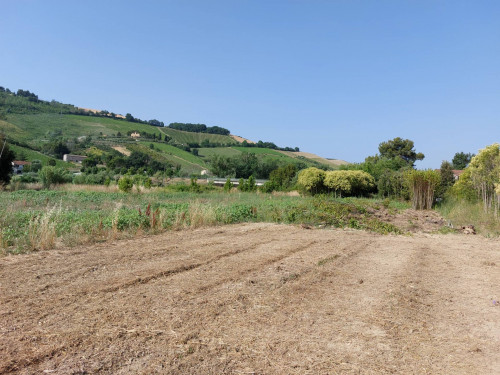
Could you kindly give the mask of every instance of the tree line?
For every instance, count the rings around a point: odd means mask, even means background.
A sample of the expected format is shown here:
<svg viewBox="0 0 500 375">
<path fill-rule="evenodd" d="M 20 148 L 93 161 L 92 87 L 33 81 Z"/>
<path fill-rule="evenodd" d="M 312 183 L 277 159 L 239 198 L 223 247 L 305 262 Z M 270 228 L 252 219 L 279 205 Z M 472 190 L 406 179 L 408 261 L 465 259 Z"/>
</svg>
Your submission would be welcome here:
<svg viewBox="0 0 500 375">
<path fill-rule="evenodd" d="M 218 126 L 214 126 L 208 127 L 207 125 L 203 124 L 183 123 L 175 122 L 169 124 L 168 127 L 175 130 L 179 130 L 183 131 L 199 133 L 215 134 L 224 135 L 230 135 L 230 130 Z"/>
</svg>

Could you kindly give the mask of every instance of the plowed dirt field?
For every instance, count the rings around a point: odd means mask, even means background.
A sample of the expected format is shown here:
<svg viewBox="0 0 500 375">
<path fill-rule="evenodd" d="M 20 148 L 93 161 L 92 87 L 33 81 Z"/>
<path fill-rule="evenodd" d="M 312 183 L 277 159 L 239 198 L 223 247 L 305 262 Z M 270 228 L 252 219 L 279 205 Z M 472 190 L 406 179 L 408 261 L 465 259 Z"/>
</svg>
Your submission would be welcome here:
<svg viewBox="0 0 500 375">
<path fill-rule="evenodd" d="M 146 238 L 0 258 L 0 374 L 338 374 L 342 373 L 489 374 L 500 373 L 500 291 L 500 241 L 473 236 L 415 234 L 411 236 L 384 236 L 360 231 L 320 230 L 273 224 L 244 224 L 230 226 L 172 232 Z"/>
</svg>

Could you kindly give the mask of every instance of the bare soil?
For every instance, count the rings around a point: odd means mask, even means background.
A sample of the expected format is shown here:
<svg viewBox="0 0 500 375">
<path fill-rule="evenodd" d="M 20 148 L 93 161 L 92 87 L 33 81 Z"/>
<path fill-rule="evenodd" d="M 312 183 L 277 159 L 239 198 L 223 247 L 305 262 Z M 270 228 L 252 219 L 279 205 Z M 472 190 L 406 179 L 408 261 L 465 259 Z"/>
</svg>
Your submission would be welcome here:
<svg viewBox="0 0 500 375">
<path fill-rule="evenodd" d="M 500 241 L 475 236 L 416 234 L 409 236 L 385 236 L 359 231 L 305 229 L 301 227 L 258 223 L 172 232 L 146 238 L 0 258 L 0 373 L 7 374 L 326 374 L 350 373 L 357 374 L 403 373 L 408 374 L 491 374 L 500 372 Z"/>
<path fill-rule="evenodd" d="M 112 148 L 124 155 L 129 156 L 130 156 L 131 152 L 131 151 L 122 146 L 113 146 Z"/>
</svg>

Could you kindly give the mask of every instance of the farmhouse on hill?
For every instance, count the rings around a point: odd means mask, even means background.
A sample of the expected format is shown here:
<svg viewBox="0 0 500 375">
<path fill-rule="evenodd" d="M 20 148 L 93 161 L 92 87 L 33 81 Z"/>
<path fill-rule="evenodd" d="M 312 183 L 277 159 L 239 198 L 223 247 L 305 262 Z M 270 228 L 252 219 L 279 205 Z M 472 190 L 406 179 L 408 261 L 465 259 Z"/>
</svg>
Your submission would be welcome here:
<svg viewBox="0 0 500 375">
<path fill-rule="evenodd" d="M 12 164 L 13 173 L 16 174 L 21 174 L 23 171 L 25 165 L 30 165 L 31 163 L 27 161 L 13 161 Z"/>
<path fill-rule="evenodd" d="M 134 138 L 138 138 L 140 137 L 140 133 L 136 132 L 134 132 L 129 135 Z"/>
<path fill-rule="evenodd" d="M 78 155 L 64 154 L 63 157 L 63 161 L 67 162 L 71 162 L 82 163 L 83 160 L 87 158 L 87 156 Z"/>
</svg>

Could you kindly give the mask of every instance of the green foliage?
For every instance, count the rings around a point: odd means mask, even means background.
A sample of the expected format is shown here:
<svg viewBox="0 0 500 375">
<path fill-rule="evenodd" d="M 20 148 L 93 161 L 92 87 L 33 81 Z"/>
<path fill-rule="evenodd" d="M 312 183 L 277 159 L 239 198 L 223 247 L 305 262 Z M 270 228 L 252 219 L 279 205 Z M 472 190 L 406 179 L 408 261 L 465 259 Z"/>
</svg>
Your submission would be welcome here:
<svg viewBox="0 0 500 375">
<path fill-rule="evenodd" d="M 229 193 L 232 189 L 234 185 L 232 183 L 230 178 L 227 178 L 227 179 L 224 185 L 224 191 L 227 193 Z"/>
<path fill-rule="evenodd" d="M 204 124 L 179 123 L 170 123 L 168 127 L 172 129 L 189 132 L 202 133 L 216 134 L 223 135 L 230 135 L 230 130 L 226 129 L 216 126 L 208 127 Z"/>
<path fill-rule="evenodd" d="M 361 170 L 368 173 L 374 177 L 377 183 L 383 175 L 388 171 L 400 171 L 409 168 L 408 163 L 404 159 L 400 158 L 396 158 L 390 159 L 376 155 L 377 156 L 373 156 L 367 157 L 363 163 L 353 164 L 344 165 L 340 166 L 340 170 Z"/>
<path fill-rule="evenodd" d="M 118 186 L 120 190 L 121 191 L 127 193 L 131 191 L 133 187 L 134 183 L 132 178 L 129 176 L 122 176 L 118 181 Z"/>
<path fill-rule="evenodd" d="M 340 170 L 338 171 L 329 171 L 325 172 L 324 185 L 329 191 L 334 191 L 336 196 L 359 196 L 364 196 L 374 191 L 375 185 L 375 179 L 369 174 L 362 171 L 354 171 Z"/>
<path fill-rule="evenodd" d="M 448 190 L 452 187 L 455 182 L 455 179 L 451 163 L 447 161 L 443 161 L 440 168 L 439 172 L 441 177 L 440 182 L 436 190 L 436 198 L 444 198 Z"/>
<path fill-rule="evenodd" d="M 256 186 L 256 182 L 254 177 L 252 176 L 250 176 L 247 181 L 242 178 L 240 178 L 238 186 L 238 189 L 243 192 L 251 192 L 256 191 L 257 187 Z"/>
<path fill-rule="evenodd" d="M 51 102 L 40 100 L 36 94 L 32 93 L 28 90 L 19 89 L 17 93 L 9 92 L 0 90 L 0 96 L 1 110 L 6 113 L 26 114 L 27 113 L 77 113 L 82 112 L 76 107 L 69 104 L 63 104 L 56 101 L 51 101 Z"/>
<path fill-rule="evenodd" d="M 269 177 L 272 171 L 278 168 L 282 162 L 278 159 L 273 158 L 269 159 L 259 157 L 254 153 L 243 152 L 234 156 L 227 156 L 215 154 L 212 155 L 209 160 L 210 170 L 213 175 L 220 177 L 225 177 L 248 178 L 253 175 L 257 178 L 265 179 Z M 290 159 L 292 158 L 284 157 Z"/>
<path fill-rule="evenodd" d="M 417 153 L 414 149 L 414 142 L 408 139 L 404 139 L 397 137 L 393 139 L 386 142 L 382 142 L 379 146 L 379 152 L 381 157 L 389 159 L 401 158 L 410 165 L 414 165 L 415 161 L 424 159 L 424 153 Z"/>
<path fill-rule="evenodd" d="M 14 152 L 10 149 L 6 139 L 0 136 L 0 185 L 4 184 L 8 184 L 11 178 L 12 172 L 12 161 L 14 160 L 15 156 Z"/>
<path fill-rule="evenodd" d="M 316 194 L 320 193 L 324 191 L 324 187 L 323 182 L 325 178 L 325 173 L 324 171 L 314 167 L 310 167 L 299 172 L 297 184 L 303 191 L 312 194 Z"/>
<path fill-rule="evenodd" d="M 471 169 L 465 169 L 461 175 L 458 180 L 451 188 L 449 192 L 452 197 L 471 202 L 477 201 L 478 197 L 471 177 Z"/>
<path fill-rule="evenodd" d="M 452 160 L 452 163 L 453 169 L 459 170 L 463 170 L 467 167 L 471 160 L 475 155 L 471 153 L 457 152 L 454 156 Z"/>
<path fill-rule="evenodd" d="M 35 173 L 40 171 L 42 167 L 42 162 L 40 160 L 36 159 L 31 162 L 31 172 L 35 172 Z"/>
<path fill-rule="evenodd" d="M 478 155 L 474 156 L 471 160 L 470 164 L 460 178 L 460 187 L 464 186 L 472 186 L 478 196 L 482 199 L 485 211 L 497 212 L 500 208 L 500 145 L 495 143 L 479 151 Z"/>
<path fill-rule="evenodd" d="M 386 197 L 398 198 L 407 200 L 410 196 L 408 186 L 405 181 L 404 174 L 404 170 L 399 170 L 395 171 L 393 170 L 387 169 L 380 175 L 378 180 L 377 187 L 379 196 Z"/>
<path fill-rule="evenodd" d="M 49 189 L 51 185 L 56 184 L 60 184 L 67 183 L 72 181 L 72 177 L 67 170 L 59 167 L 53 166 L 45 166 L 40 170 L 39 175 L 40 179 L 44 188 Z"/>
<path fill-rule="evenodd" d="M 292 164 L 288 164 L 288 165 L 278 168 L 274 170 L 270 173 L 269 179 L 269 183 L 273 186 L 274 190 L 285 190 L 290 188 L 293 186 L 294 180 L 298 170 L 297 166 Z"/>
<path fill-rule="evenodd" d="M 443 217 L 445 217 L 454 228 L 458 228 L 469 225 L 473 225 L 478 233 L 490 237 L 496 237 L 500 236 L 500 228 L 498 216 L 496 216 L 494 212 L 491 211 L 485 212 L 483 202 L 478 200 L 475 191 L 473 191 L 474 196 L 472 200 L 460 197 L 450 194 L 442 203 L 437 206 L 437 209 Z M 452 191 L 456 190 L 457 186 L 462 178 L 463 174 L 462 174 L 458 182 L 452 187 Z M 445 231 L 444 227 L 440 232 Z"/>
<path fill-rule="evenodd" d="M 410 170 L 405 173 L 405 179 L 410 189 L 413 206 L 414 209 L 420 210 L 431 209 L 433 204 L 435 191 L 440 182 L 440 174 L 433 170 Z"/>
<path fill-rule="evenodd" d="M 329 171 L 325 172 L 319 169 L 312 167 L 303 170 L 299 172 L 297 183 L 301 190 L 314 195 L 326 192 L 334 192 L 336 196 L 365 196 L 373 192 L 375 188 L 375 180 L 371 175 L 365 172 L 357 170 L 347 170 Z"/>
</svg>

